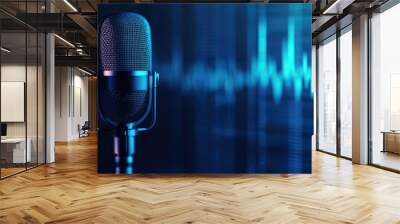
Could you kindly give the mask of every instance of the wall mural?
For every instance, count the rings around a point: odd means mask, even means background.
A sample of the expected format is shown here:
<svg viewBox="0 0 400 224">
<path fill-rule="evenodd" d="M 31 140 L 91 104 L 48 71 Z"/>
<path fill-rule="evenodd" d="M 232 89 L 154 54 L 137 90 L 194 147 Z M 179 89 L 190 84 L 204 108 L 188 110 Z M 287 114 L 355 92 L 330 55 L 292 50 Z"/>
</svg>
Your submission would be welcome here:
<svg viewBox="0 0 400 224">
<path fill-rule="evenodd" d="M 98 23 L 99 98 L 98 169 L 101 173 L 311 173 L 311 138 L 313 131 L 313 94 L 311 86 L 311 4 L 263 4 L 255 3 L 243 4 L 222 3 L 218 4 L 103 4 L 99 6 Z"/>
</svg>

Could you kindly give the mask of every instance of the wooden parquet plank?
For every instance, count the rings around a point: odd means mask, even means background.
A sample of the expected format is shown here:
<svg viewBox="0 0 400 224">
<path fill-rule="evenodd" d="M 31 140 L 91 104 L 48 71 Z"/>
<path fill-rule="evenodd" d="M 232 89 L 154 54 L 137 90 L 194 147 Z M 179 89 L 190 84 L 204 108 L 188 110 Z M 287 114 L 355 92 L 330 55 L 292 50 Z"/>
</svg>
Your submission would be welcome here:
<svg viewBox="0 0 400 224">
<path fill-rule="evenodd" d="M 375 223 L 400 223 L 400 175 L 372 167 L 355 165 L 348 161 L 318 152 L 313 152 L 313 174 L 309 175 L 142 175 L 124 176 L 96 174 L 96 138 L 92 136 L 73 142 L 56 144 L 56 163 L 43 166 L 4 180 L 0 181 L 0 223 L 162 223 Z"/>
</svg>

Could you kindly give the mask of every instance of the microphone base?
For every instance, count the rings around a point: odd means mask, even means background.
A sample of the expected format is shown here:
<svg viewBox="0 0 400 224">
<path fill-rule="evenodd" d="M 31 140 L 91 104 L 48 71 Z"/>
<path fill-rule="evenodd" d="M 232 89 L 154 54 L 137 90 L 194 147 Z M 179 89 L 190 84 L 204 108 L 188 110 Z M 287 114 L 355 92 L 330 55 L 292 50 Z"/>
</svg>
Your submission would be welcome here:
<svg viewBox="0 0 400 224">
<path fill-rule="evenodd" d="M 114 151 L 115 173 L 118 174 L 134 174 L 133 162 L 134 164 L 135 142 L 135 137 L 137 133 L 135 129 L 118 128 L 115 136 L 114 137 Z"/>
</svg>

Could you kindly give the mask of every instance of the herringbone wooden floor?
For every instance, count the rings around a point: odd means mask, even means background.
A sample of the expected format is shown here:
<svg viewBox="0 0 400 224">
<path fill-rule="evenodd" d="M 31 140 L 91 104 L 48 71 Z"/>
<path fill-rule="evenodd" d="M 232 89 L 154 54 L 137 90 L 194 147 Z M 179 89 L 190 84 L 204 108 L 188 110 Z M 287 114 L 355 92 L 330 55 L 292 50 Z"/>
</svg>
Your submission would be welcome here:
<svg viewBox="0 0 400 224">
<path fill-rule="evenodd" d="M 351 165 L 351 162 L 318 152 L 313 153 L 313 175 L 215 175 L 205 176 L 181 175 L 164 176 L 149 175 L 129 176 L 100 175 L 96 174 L 96 138 L 90 137 L 80 141 L 57 145 L 57 163 L 40 167 L 7 179 L 0 181 L 0 223 L 180 223 L 374 223 L 400 223 L 400 175 L 368 166 Z"/>
</svg>

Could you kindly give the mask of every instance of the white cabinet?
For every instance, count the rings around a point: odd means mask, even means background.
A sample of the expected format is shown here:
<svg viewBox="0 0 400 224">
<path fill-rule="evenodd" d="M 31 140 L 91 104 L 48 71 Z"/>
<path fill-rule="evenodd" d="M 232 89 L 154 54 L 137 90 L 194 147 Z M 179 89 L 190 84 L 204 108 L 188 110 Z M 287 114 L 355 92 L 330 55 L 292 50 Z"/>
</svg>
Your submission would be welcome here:
<svg viewBox="0 0 400 224">
<path fill-rule="evenodd" d="M 5 139 L 1 140 L 2 147 L 7 147 L 7 148 L 11 147 L 12 149 L 12 162 L 15 163 L 20 163 L 31 162 L 31 158 L 32 156 L 31 152 L 32 142 L 30 138 L 28 138 L 25 143 L 25 138 L 9 138 Z M 25 146 L 26 142 L 27 144 L 26 150 L 25 151 Z"/>
</svg>

